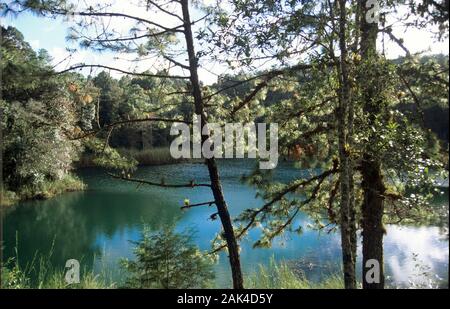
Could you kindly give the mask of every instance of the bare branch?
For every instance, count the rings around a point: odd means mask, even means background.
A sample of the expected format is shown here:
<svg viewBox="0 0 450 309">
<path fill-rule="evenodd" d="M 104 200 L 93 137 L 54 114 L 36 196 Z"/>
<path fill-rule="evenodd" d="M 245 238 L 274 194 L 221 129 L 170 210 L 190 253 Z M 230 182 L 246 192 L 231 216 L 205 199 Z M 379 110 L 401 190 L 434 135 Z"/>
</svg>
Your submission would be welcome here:
<svg viewBox="0 0 450 309">
<path fill-rule="evenodd" d="M 390 28 L 386 28 L 388 29 L 382 29 L 381 32 L 385 33 L 389 34 L 388 35 L 391 39 L 393 41 L 404 51 L 405 51 L 407 57 L 411 57 L 411 53 L 410 52 L 403 43 L 403 40 L 398 38 L 392 33 L 392 29 Z"/>
<path fill-rule="evenodd" d="M 185 21 L 181 17 L 176 14 L 169 11 L 165 9 L 160 5 L 159 6 L 156 2 L 149 0 L 147 0 L 147 2 L 153 5 L 159 9 L 161 11 L 171 16 L 175 17 L 179 20 L 183 22 Z"/>
<path fill-rule="evenodd" d="M 264 80 L 257 85 L 256 86 L 251 93 L 246 96 L 240 103 L 231 110 L 230 114 L 233 119 L 235 115 L 240 109 L 241 109 L 245 106 L 258 94 L 260 90 L 267 86 L 269 81 L 275 77 L 273 76 L 267 76 Z"/>
<path fill-rule="evenodd" d="M 155 182 L 139 179 L 132 178 L 128 178 L 123 176 L 116 175 L 112 173 L 108 173 L 108 175 L 116 179 L 118 179 L 130 182 L 149 185 L 152 186 L 164 187 L 169 188 L 185 188 L 206 187 L 211 187 L 211 185 L 209 184 L 197 184 L 193 181 L 187 184 L 166 184 L 163 180 L 160 182 Z"/>
<path fill-rule="evenodd" d="M 89 12 L 67 12 L 67 11 L 63 13 L 61 12 L 58 14 L 69 15 L 78 16 L 82 16 L 109 17 L 121 17 L 130 19 L 135 20 L 139 22 L 145 23 L 163 29 L 167 31 L 171 31 L 171 28 L 166 27 L 162 25 L 143 18 L 130 15 L 122 13 L 108 12 L 93 12 L 95 11 Z M 177 32 L 182 32 L 184 31 L 178 30 L 174 30 Z"/>
<path fill-rule="evenodd" d="M 164 54 L 162 54 L 162 57 L 167 60 L 180 67 L 184 69 L 189 70 L 189 66 L 181 63 L 168 56 Z"/>
<path fill-rule="evenodd" d="M 214 202 L 216 201 L 210 201 L 208 202 L 193 204 L 186 205 L 181 207 L 181 209 L 186 209 L 194 207 L 203 206 L 210 206 L 216 203 Z"/>
<path fill-rule="evenodd" d="M 136 76 L 142 76 L 159 78 L 176 79 L 189 79 L 189 76 L 167 75 L 158 74 L 144 73 L 145 72 L 140 73 L 127 71 L 120 69 L 108 66 L 102 65 L 92 64 L 86 65 L 88 64 L 81 64 L 73 66 L 72 66 L 65 70 L 54 73 L 53 74 L 57 75 L 61 74 L 78 69 L 85 68 L 101 68 L 119 72 L 124 74 Z"/>
<path fill-rule="evenodd" d="M 73 140 L 77 140 L 85 138 L 89 136 L 95 135 L 101 132 L 106 130 L 110 130 L 115 127 L 120 125 L 132 123 L 149 122 L 156 122 L 181 123 L 192 124 L 192 122 L 187 121 L 183 120 L 153 117 L 148 117 L 150 118 L 143 118 L 135 119 L 123 120 L 111 123 L 102 127 L 101 129 L 88 132 L 80 136 L 71 139 Z"/>
<path fill-rule="evenodd" d="M 148 33 L 136 36 L 127 37 L 123 37 L 106 39 L 96 39 L 85 36 L 81 37 L 91 42 L 100 43 L 120 42 L 125 41 L 131 41 L 139 39 L 151 37 L 155 37 L 174 32 L 178 31 L 176 30 L 183 27 L 184 26 L 176 26 L 178 27 L 171 28 L 167 30 L 162 31 L 153 33 Z"/>
</svg>

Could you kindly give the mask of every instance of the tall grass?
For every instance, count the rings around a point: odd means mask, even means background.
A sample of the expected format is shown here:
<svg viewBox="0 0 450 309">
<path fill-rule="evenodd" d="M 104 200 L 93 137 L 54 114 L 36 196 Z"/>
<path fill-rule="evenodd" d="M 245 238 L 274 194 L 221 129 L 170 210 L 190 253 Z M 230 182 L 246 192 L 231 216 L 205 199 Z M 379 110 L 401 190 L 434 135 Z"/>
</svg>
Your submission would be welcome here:
<svg viewBox="0 0 450 309">
<path fill-rule="evenodd" d="M 273 259 L 270 260 L 269 266 L 259 265 L 258 270 L 250 274 L 246 279 L 246 288 L 263 289 L 343 289 L 344 287 L 342 276 L 337 274 L 331 275 L 324 280 L 318 283 L 310 281 L 302 274 L 297 274 L 287 263 L 283 262 L 278 263 Z"/>
<path fill-rule="evenodd" d="M 100 275 L 96 275 L 89 271 L 84 271 L 80 277 L 80 282 L 76 283 L 68 284 L 65 279 L 65 270 L 53 268 L 53 267 L 45 265 L 46 261 L 39 261 L 38 279 L 32 279 L 31 274 L 25 270 L 20 268 L 16 262 L 12 268 L 5 266 L 2 271 L 2 283 L 1 288 L 6 289 L 104 289 L 115 288 L 115 284 L 106 280 Z"/>
<path fill-rule="evenodd" d="M 31 262 L 22 267 L 19 262 L 19 254 L 16 246 L 16 253 L 15 257 L 8 260 L 4 265 L 2 269 L 2 277 L 1 288 L 6 289 L 107 289 L 116 287 L 115 283 L 104 272 L 100 274 L 95 274 L 91 271 L 85 268 L 81 270 L 79 283 L 68 284 L 65 279 L 67 269 L 55 267 L 51 264 L 51 259 L 53 251 L 53 246 L 48 254 L 42 254 L 36 253 Z"/>
</svg>

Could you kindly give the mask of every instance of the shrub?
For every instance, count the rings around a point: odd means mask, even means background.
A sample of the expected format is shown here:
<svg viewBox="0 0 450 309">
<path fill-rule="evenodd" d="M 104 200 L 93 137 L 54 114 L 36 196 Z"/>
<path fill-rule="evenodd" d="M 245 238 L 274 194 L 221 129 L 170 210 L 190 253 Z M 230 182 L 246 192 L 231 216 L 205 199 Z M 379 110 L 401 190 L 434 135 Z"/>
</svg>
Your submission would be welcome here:
<svg viewBox="0 0 450 309">
<path fill-rule="evenodd" d="M 125 286 L 129 288 L 163 288 L 167 289 L 180 288 L 204 288 L 209 286 L 214 278 L 214 273 L 212 269 L 212 260 L 192 244 L 193 233 L 189 231 L 181 233 L 175 233 L 172 228 L 166 227 L 157 232 L 151 233 L 145 228 L 141 240 L 137 242 L 133 242 L 136 246 L 134 250 L 136 260 L 132 261 L 126 260 L 122 260 L 122 265 L 129 275 L 126 281 Z"/>
</svg>

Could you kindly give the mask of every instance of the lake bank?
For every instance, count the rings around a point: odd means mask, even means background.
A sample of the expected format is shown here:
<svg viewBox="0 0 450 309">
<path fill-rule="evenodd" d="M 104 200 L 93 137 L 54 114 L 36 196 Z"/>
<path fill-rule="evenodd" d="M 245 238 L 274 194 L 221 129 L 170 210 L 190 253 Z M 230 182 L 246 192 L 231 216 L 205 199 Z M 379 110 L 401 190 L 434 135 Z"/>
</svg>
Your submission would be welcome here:
<svg viewBox="0 0 450 309">
<path fill-rule="evenodd" d="M 202 250 L 210 249 L 210 242 L 220 230 L 220 222 L 209 219 L 213 209 L 200 207 L 184 210 L 180 209 L 186 197 L 193 203 L 211 199 L 211 192 L 206 188 L 184 188 L 180 189 L 140 186 L 113 179 L 100 169 L 78 169 L 77 174 L 89 187 L 84 191 L 65 194 L 43 201 L 29 201 L 21 203 L 7 214 L 5 220 L 5 257 L 13 257 L 17 237 L 22 263 L 30 262 L 36 251 L 49 252 L 53 238 L 55 242 L 52 263 L 57 266 L 63 265 L 68 258 L 75 258 L 82 261 L 82 265 L 97 274 L 107 271 L 115 272 L 119 258 L 132 258 L 132 241 L 138 240 L 144 223 L 156 230 L 167 224 L 174 224 L 179 232 L 190 227 L 197 230 L 195 242 Z M 303 212 L 294 223 L 304 227 L 303 234 L 287 233 L 276 239 L 270 249 L 253 249 L 252 245 L 260 235 L 260 229 L 251 230 L 247 238 L 241 241 L 242 268 L 247 276 L 258 270 L 258 265 L 268 266 L 272 257 L 279 263 L 285 262 L 303 271 L 310 282 L 320 282 L 339 271 L 341 258 L 340 237 L 338 232 L 328 234 L 308 228 L 311 219 Z M 431 274 L 446 278 L 448 273 L 448 239 L 440 227 L 435 225 L 417 226 L 388 225 L 385 240 L 385 262 L 388 275 L 396 286 L 407 286 L 410 279 L 417 278 L 416 263 L 430 267 Z M 233 218 L 245 209 L 260 207 L 263 201 L 255 196 L 256 192 L 254 188 L 241 183 L 240 179 L 243 173 L 249 173 L 253 167 L 247 160 L 221 160 L 219 164 L 224 191 Z M 209 181 L 205 165 L 183 163 L 174 165 L 151 166 L 138 169 L 135 176 L 144 179 L 159 181 L 163 177 L 174 183 L 183 183 L 193 178 L 200 182 Z M 217 274 L 216 285 L 220 287 L 230 287 L 230 277 L 226 254 L 221 253 L 215 268 Z M 287 181 L 303 176 L 303 171 L 295 168 L 291 163 L 282 162 L 274 174 L 276 181 Z M 445 194 L 435 201 L 436 206 L 448 205 L 448 189 Z M 358 272 L 360 272 L 360 259 L 358 259 Z M 357 255 L 361 256 L 360 247 Z"/>
<path fill-rule="evenodd" d="M 84 271 L 80 276 L 80 282 L 68 285 L 65 279 L 66 268 L 54 268 L 45 256 L 38 259 L 39 263 L 30 266 L 25 269 L 20 266 L 17 262 L 11 259 L 9 263 L 2 268 L 2 278 L 1 287 L 4 289 L 97 289 L 108 289 L 123 288 L 120 283 L 116 282 L 106 274 L 96 274 L 92 271 Z M 244 280 L 246 288 L 257 289 L 344 289 L 343 277 L 338 274 L 331 275 L 327 278 L 320 282 L 313 282 L 306 279 L 303 275 L 299 274 L 292 269 L 285 263 L 276 264 L 274 260 L 269 267 L 262 265 L 258 265 L 258 271 L 247 275 Z M 206 288 L 218 288 L 213 285 Z"/>
<path fill-rule="evenodd" d="M 33 200 L 39 200 L 48 199 L 67 192 L 81 191 L 86 189 L 86 185 L 82 180 L 77 178 L 76 173 L 76 169 L 91 168 L 96 168 L 97 166 L 94 162 L 95 155 L 84 153 L 80 157 L 78 161 L 73 163 L 75 170 L 58 180 L 46 180 L 41 185 L 33 187 L 26 186 L 17 191 L 7 190 L 0 192 L 0 206 L 6 207 L 10 207 L 24 201 Z M 151 166 L 186 163 L 200 163 L 204 161 L 193 159 L 189 160 L 185 159 L 172 159 L 169 148 L 165 147 L 160 148 L 151 148 L 143 150 L 131 149 L 118 149 L 119 153 L 125 157 L 134 159 L 138 162 L 138 166 Z"/>
<path fill-rule="evenodd" d="M 57 180 L 47 180 L 37 186 L 26 186 L 17 191 L 12 191 L 6 190 L 0 193 L 0 206 L 5 207 L 11 207 L 21 202 L 32 200 L 44 200 L 49 199 L 67 192 L 72 192 L 81 191 L 86 189 L 86 184 L 74 174 L 70 173 Z"/>
</svg>

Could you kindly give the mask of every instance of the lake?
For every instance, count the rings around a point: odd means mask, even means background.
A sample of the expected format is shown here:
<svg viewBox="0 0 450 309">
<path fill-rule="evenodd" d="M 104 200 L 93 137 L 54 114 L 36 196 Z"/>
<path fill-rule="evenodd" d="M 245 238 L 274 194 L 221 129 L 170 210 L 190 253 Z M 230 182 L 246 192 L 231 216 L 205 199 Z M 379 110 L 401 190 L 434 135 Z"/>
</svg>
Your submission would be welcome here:
<svg viewBox="0 0 450 309">
<path fill-rule="evenodd" d="M 220 220 L 211 221 L 208 217 L 215 212 L 215 207 L 197 207 L 187 210 L 179 209 L 186 197 L 192 204 L 213 200 L 210 188 L 187 188 L 177 189 L 141 186 L 109 178 L 101 169 L 90 168 L 78 170 L 77 174 L 89 185 L 85 192 L 68 193 L 49 200 L 23 202 L 6 213 L 4 225 L 5 258 L 15 256 L 14 247 L 18 243 L 19 261 L 23 265 L 31 261 L 37 251 L 46 254 L 52 251 L 52 261 L 54 265 L 63 268 L 66 260 L 75 258 L 81 261 L 82 267 L 99 272 L 107 272 L 116 280 L 120 280 L 118 260 L 124 257 L 133 258 L 131 240 L 138 240 L 144 223 L 155 230 L 166 224 L 174 224 L 179 231 L 193 227 L 196 231 L 195 243 L 203 250 L 211 249 L 211 241 L 220 229 Z M 302 269 L 310 280 L 317 281 L 340 270 L 340 234 L 319 232 L 308 228 L 308 216 L 302 213 L 296 220 L 295 225 L 302 224 L 304 231 L 301 235 L 288 233 L 276 239 L 270 249 L 253 249 L 252 245 L 259 235 L 258 230 L 252 230 L 247 238 L 241 244 L 241 256 L 243 271 L 248 274 L 257 270 L 259 264 L 268 264 L 270 260 L 285 261 Z M 449 253 L 448 239 L 438 226 L 410 226 L 388 225 L 384 243 L 386 271 L 390 282 L 398 286 L 407 287 L 410 280 L 421 282 L 427 278 L 418 275 L 425 266 L 428 273 L 447 282 Z M 240 182 L 241 175 L 250 173 L 255 163 L 248 160 L 221 160 L 219 164 L 224 192 L 231 214 L 235 216 L 245 209 L 261 206 L 264 202 L 255 196 L 257 190 Z M 195 178 L 196 182 L 209 182 L 205 164 L 186 164 L 140 167 L 134 177 L 159 181 L 163 176 L 168 183 L 185 183 Z M 232 282 L 226 253 L 221 253 L 216 269 L 216 286 L 221 287 L 230 287 Z M 305 171 L 294 168 L 293 163 L 281 162 L 274 173 L 275 180 L 286 181 L 304 175 Z M 448 205 L 448 188 L 445 193 L 434 200 L 435 205 Z M 360 248 L 358 248 L 358 272 L 360 273 Z"/>
</svg>

